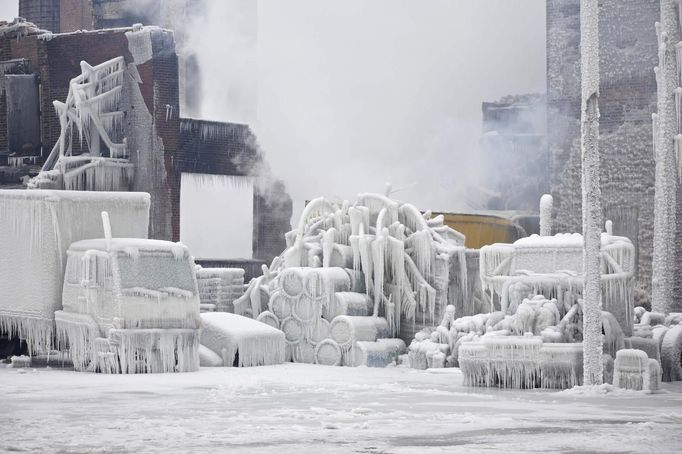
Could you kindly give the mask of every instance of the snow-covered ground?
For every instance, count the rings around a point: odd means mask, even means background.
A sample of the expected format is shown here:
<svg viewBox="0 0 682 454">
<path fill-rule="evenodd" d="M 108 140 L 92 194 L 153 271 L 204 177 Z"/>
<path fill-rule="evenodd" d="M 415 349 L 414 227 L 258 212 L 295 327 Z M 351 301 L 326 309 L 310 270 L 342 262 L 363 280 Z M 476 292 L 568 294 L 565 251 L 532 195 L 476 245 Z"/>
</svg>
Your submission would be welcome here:
<svg viewBox="0 0 682 454">
<path fill-rule="evenodd" d="M 511 391 L 463 387 L 459 370 L 420 371 L 401 368 L 374 369 L 287 364 L 267 367 L 202 369 L 197 373 L 141 375 L 105 375 L 46 368 L 21 370 L 0 367 L 0 451 L 58 452 L 154 452 L 401 453 L 480 452 L 498 450 L 505 452 L 634 452 L 679 453 L 682 440 L 682 382 L 663 385 L 663 390 L 651 396 L 640 392 L 595 390 L 585 392 Z"/>
</svg>

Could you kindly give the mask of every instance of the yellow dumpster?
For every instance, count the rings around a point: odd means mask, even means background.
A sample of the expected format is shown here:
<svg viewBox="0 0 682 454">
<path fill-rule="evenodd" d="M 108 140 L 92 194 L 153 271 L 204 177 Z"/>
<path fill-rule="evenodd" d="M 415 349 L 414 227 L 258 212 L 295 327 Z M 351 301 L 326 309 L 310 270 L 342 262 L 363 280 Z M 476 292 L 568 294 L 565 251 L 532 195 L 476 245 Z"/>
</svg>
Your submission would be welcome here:
<svg viewBox="0 0 682 454">
<path fill-rule="evenodd" d="M 478 249 L 483 246 L 498 243 L 511 243 L 520 238 L 526 235 L 525 231 L 516 223 L 513 220 L 500 216 L 484 214 L 442 213 L 432 213 L 435 215 L 443 214 L 445 224 L 465 235 L 465 246 L 474 249 Z"/>
</svg>

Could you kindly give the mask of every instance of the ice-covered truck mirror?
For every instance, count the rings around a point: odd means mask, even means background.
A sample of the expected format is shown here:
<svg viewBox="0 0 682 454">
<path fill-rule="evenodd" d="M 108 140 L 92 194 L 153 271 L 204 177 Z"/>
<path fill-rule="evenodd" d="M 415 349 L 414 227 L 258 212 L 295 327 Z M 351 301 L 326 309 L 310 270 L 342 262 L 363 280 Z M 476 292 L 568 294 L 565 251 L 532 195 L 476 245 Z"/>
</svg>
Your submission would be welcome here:
<svg viewBox="0 0 682 454">
<path fill-rule="evenodd" d="M 178 372 L 197 370 L 199 365 L 198 351 L 200 319 L 198 294 L 194 262 L 183 244 L 155 240 L 114 238 L 79 241 L 71 245 L 67 253 L 67 270 L 63 290 L 63 309 L 55 314 L 58 339 L 68 345 L 76 369 L 115 373 Z M 77 283 L 79 277 L 83 277 L 81 284 Z"/>
<path fill-rule="evenodd" d="M 101 213 L 106 210 L 111 216 L 111 226 L 114 236 L 134 238 L 147 238 L 150 201 L 149 193 L 32 190 L 0 190 L 0 331 L 10 336 L 15 336 L 25 340 L 30 353 L 48 352 L 53 346 L 54 330 L 54 313 L 62 307 L 62 293 L 69 246 L 76 241 L 103 237 Z M 73 282 L 79 286 L 88 284 L 89 279 L 79 274 Z"/>
</svg>

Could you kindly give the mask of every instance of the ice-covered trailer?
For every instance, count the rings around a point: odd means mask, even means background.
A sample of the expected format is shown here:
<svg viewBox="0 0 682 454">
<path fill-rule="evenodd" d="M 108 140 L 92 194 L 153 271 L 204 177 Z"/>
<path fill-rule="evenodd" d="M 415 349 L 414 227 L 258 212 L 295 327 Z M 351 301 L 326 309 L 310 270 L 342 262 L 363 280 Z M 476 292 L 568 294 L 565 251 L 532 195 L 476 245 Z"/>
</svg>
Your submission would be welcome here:
<svg viewBox="0 0 682 454">
<path fill-rule="evenodd" d="M 116 237 L 147 238 L 150 202 L 149 193 L 135 193 L 34 190 L 0 190 L 0 333 L 25 339 L 30 353 L 49 351 L 53 347 L 54 331 L 54 313 L 62 308 L 63 281 L 68 248 L 74 242 L 86 239 L 100 238 L 104 236 L 101 213 L 106 210 L 110 215 L 112 232 Z"/>
</svg>

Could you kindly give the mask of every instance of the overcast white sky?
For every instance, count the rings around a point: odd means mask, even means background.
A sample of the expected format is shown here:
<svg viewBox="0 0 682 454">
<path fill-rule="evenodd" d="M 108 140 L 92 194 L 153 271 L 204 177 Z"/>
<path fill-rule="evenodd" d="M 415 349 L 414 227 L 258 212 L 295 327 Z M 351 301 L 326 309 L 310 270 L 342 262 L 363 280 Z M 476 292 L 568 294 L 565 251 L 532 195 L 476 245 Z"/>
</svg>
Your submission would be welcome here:
<svg viewBox="0 0 682 454">
<path fill-rule="evenodd" d="M 545 91 L 545 0 L 298 0 L 260 0 L 258 36 L 258 119 L 253 127 L 275 173 L 286 181 L 295 202 L 295 213 L 301 209 L 303 201 L 321 195 L 350 199 L 357 192 L 380 191 L 387 180 L 397 187 L 415 185 L 395 196 L 415 202 L 420 209 L 456 210 L 463 208 L 461 191 L 476 173 L 482 102 L 510 94 Z M 220 44 L 224 30 L 220 1 L 214 0 L 216 5 L 199 32 L 210 39 L 210 56 L 230 65 L 230 55 L 222 55 Z M 217 95 L 219 86 L 206 86 L 210 115 L 236 121 L 228 104 Z M 13 18 L 17 13 L 16 0 L 0 0 L 0 18 Z"/>
</svg>

